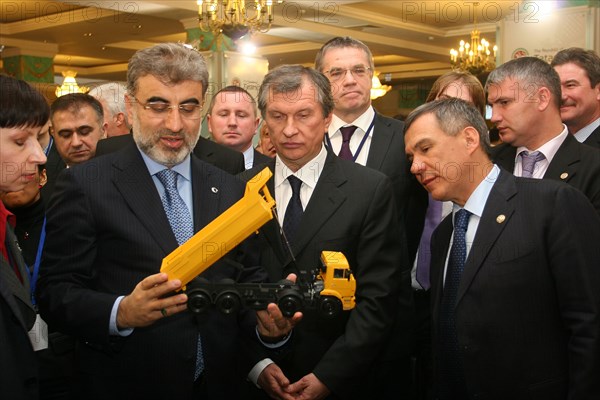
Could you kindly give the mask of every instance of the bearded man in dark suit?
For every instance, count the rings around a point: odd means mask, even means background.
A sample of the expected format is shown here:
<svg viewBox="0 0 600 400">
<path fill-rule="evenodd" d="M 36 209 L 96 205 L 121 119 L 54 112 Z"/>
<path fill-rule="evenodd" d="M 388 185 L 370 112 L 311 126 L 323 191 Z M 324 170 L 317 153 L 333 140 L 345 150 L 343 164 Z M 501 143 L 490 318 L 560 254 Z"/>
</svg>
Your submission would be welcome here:
<svg viewBox="0 0 600 400">
<path fill-rule="evenodd" d="M 208 83 L 206 63 L 199 53 L 181 44 L 165 43 L 138 51 L 129 62 L 126 103 L 135 142 L 118 151 L 64 171 L 58 180 L 48 212 L 47 239 L 38 293 L 41 313 L 50 325 L 78 339 L 76 357 L 78 364 L 77 393 L 88 399 L 179 398 L 183 399 L 202 398 L 213 399 L 236 398 L 246 372 L 236 373 L 239 336 L 247 330 L 254 335 L 255 313 L 240 313 L 240 319 L 211 312 L 198 319 L 186 310 L 187 295 L 172 293 L 181 288 L 181 282 L 158 272 L 163 258 L 218 216 L 242 196 L 244 184 L 227 173 L 200 160 L 191 154 L 198 139 L 203 99 Z M 209 280 L 237 277 L 241 280 L 257 277 L 253 269 L 238 270 L 233 263 L 220 262 L 214 265 L 202 275 Z M 230 257 L 242 262 L 240 251 L 232 250 Z"/>
</svg>

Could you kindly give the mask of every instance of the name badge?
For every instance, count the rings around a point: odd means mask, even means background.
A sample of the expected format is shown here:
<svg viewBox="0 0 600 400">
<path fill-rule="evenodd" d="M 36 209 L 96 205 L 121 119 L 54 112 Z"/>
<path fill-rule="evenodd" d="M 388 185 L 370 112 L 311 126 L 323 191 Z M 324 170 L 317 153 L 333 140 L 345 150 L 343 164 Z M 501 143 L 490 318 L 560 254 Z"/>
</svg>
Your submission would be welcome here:
<svg viewBox="0 0 600 400">
<path fill-rule="evenodd" d="M 44 350 L 48 348 L 48 327 L 39 314 L 37 314 L 35 324 L 29 332 L 29 337 L 33 347 L 34 351 Z"/>
</svg>

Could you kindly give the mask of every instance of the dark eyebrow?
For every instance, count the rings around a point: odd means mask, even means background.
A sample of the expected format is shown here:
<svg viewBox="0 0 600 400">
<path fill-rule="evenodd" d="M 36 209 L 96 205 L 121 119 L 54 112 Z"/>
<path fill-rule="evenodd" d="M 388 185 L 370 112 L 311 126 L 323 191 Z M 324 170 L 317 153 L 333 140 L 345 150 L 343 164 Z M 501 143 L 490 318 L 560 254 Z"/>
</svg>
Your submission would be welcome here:
<svg viewBox="0 0 600 400">
<path fill-rule="evenodd" d="M 146 100 L 146 102 L 157 102 L 170 103 L 165 99 L 157 96 L 153 96 Z"/>
<path fill-rule="evenodd" d="M 169 103 L 169 101 L 161 97 L 157 96 L 154 96 L 145 101 L 148 103 L 154 102 Z M 196 104 L 200 104 L 199 100 L 195 98 L 189 98 L 179 103 L 182 104 L 191 104 L 189 103 Z"/>
</svg>

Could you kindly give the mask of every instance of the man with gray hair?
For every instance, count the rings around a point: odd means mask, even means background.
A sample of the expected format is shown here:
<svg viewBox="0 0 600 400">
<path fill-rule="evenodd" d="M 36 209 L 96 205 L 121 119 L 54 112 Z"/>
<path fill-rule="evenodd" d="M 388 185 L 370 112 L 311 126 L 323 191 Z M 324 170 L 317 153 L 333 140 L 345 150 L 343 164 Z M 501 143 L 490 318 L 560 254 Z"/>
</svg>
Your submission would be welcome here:
<svg viewBox="0 0 600 400">
<path fill-rule="evenodd" d="M 259 362 L 249 376 L 273 398 L 340 399 L 391 398 L 398 393 L 395 368 L 398 342 L 392 333 L 398 321 L 398 315 L 410 313 L 410 281 L 400 279 L 406 257 L 390 179 L 378 171 L 339 158 L 324 146 L 323 137 L 332 118 L 333 100 L 329 82 L 325 76 L 313 69 L 297 65 L 286 65 L 274 69 L 266 75 L 259 91 L 258 105 L 276 151 L 276 158 L 267 164 L 275 176 L 268 184 L 279 206 L 278 221 L 270 221 L 260 231 L 260 265 L 264 266 L 271 280 L 277 282 L 293 271 L 306 279 L 319 263 L 322 250 L 340 251 L 345 255 L 356 279 L 356 308 L 343 311 L 341 302 L 324 302 L 322 308 L 332 314 L 332 318 L 323 317 L 315 309 L 305 309 L 303 321 L 297 325 L 289 340 L 289 351 L 276 353 L 267 360 L 265 352 L 257 352 L 254 362 Z M 276 329 L 277 312 L 270 309 L 260 313 L 259 331 Z M 246 176 L 251 177 L 257 171 L 250 171 Z M 280 233 L 279 224 L 283 227 L 284 236 Z"/>
<path fill-rule="evenodd" d="M 104 113 L 104 121 L 106 124 L 106 137 L 125 135 L 130 133 L 131 126 L 128 120 L 126 110 L 124 97 L 126 92 L 125 85 L 115 82 L 110 82 L 93 87 L 88 94 L 94 97 L 101 103 Z"/>
<path fill-rule="evenodd" d="M 236 399 L 246 377 L 236 371 L 239 335 L 246 331 L 254 336 L 256 313 L 242 314 L 237 318 L 211 311 L 198 318 L 186 311 L 187 295 L 180 292 L 181 282 L 158 271 L 164 258 L 243 196 L 244 184 L 227 173 L 200 160 L 191 154 L 198 139 L 204 97 L 208 84 L 208 73 L 204 58 L 196 51 L 176 43 L 163 43 L 136 52 L 129 62 L 126 101 L 127 111 L 133 126 L 133 141 L 122 149 L 66 170 L 57 183 L 55 194 L 48 209 L 47 238 L 38 293 L 40 312 L 49 325 L 76 338 L 77 379 L 75 392 L 80 399 L 167 399 Z M 239 270 L 234 267 L 245 260 L 239 247 L 226 255 L 232 262 L 217 262 L 202 276 L 209 280 L 245 278 L 261 279 L 252 268 Z"/>
<path fill-rule="evenodd" d="M 578 141 L 600 149 L 600 58 L 596 52 L 576 47 L 560 50 L 554 57 L 551 64 L 557 72 L 561 80 L 562 91 L 561 118 L 570 131 Z"/>
<path fill-rule="evenodd" d="M 535 57 L 524 57 L 509 61 L 491 72 L 485 86 L 488 96 L 488 102 L 492 108 L 492 121 L 497 127 L 503 144 L 494 147 L 492 158 L 499 165 L 518 176 L 559 180 L 568 183 L 583 192 L 590 200 L 600 215 L 600 151 L 578 142 L 568 131 L 566 126 L 562 123 L 560 111 L 561 101 L 561 84 L 559 76 L 549 64 Z"/>
<path fill-rule="evenodd" d="M 438 400 L 476 399 L 505 400 L 545 399 L 552 400 L 600 398 L 600 387 L 597 377 L 600 373 L 600 268 L 600 219 L 589 202 L 581 192 L 561 182 L 519 178 L 501 169 L 490 160 L 488 130 L 483 118 L 474 106 L 460 99 L 443 99 L 424 104 L 411 113 L 406 120 L 406 152 L 413 173 L 435 200 L 454 202 L 453 211 L 441 223 L 432 236 L 431 297 L 435 395 Z"/>
</svg>

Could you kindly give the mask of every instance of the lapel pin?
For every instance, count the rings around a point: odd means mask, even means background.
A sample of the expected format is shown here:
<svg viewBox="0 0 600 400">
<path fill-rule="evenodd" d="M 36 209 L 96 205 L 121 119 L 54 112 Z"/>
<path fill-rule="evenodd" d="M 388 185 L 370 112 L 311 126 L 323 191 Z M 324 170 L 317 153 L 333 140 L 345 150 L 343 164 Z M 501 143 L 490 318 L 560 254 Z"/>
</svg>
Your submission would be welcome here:
<svg viewBox="0 0 600 400">
<path fill-rule="evenodd" d="M 569 175 L 567 172 L 565 172 L 560 175 L 560 179 L 563 180 L 567 179 Z"/>
<path fill-rule="evenodd" d="M 497 216 L 496 221 L 497 223 L 501 224 L 506 220 L 506 216 L 502 214 L 501 214 Z"/>
<path fill-rule="evenodd" d="M 216 187 L 212 187 L 211 190 L 213 193 L 218 193 L 218 189 Z"/>
</svg>

